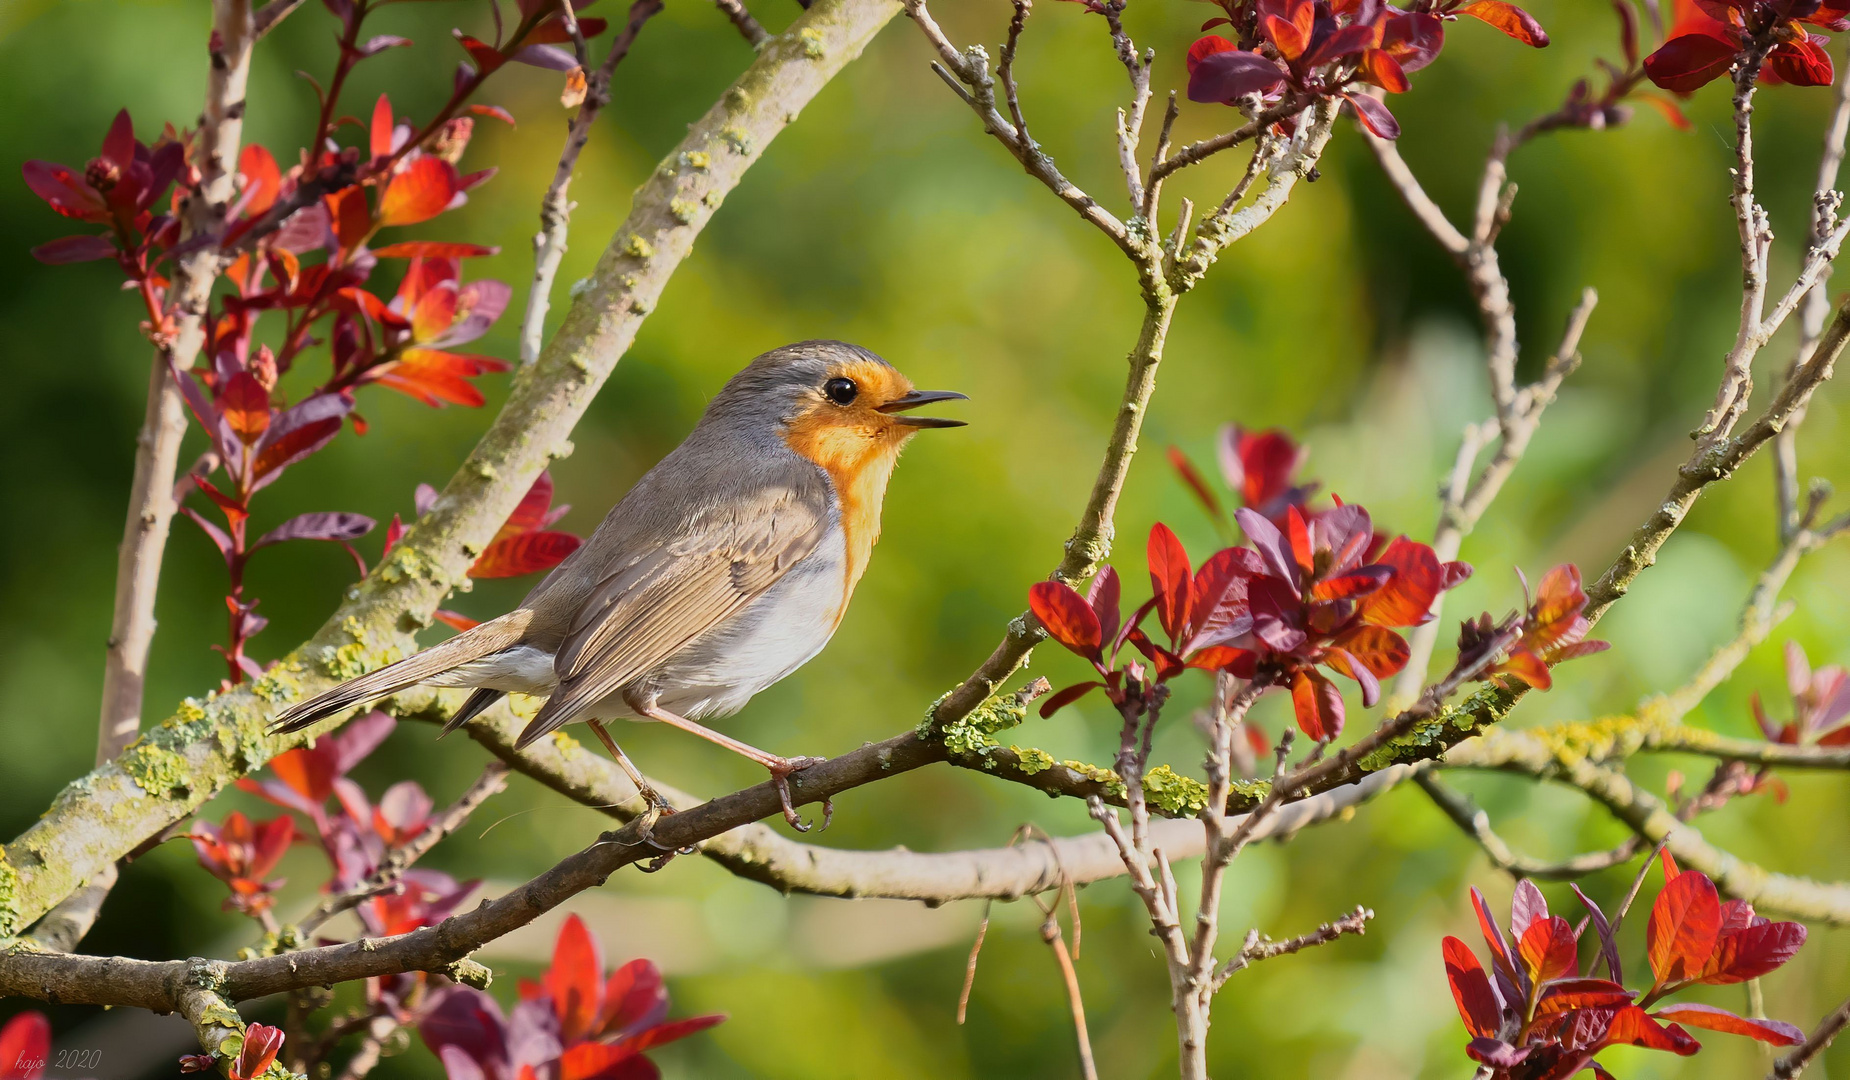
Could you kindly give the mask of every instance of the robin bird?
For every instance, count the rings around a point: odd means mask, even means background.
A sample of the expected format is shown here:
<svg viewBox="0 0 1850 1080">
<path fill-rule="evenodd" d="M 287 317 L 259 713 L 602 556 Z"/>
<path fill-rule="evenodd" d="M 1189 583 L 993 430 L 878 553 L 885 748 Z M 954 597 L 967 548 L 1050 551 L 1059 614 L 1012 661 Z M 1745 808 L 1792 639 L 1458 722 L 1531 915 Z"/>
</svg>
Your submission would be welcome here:
<svg viewBox="0 0 1850 1080">
<path fill-rule="evenodd" d="M 716 395 L 688 437 L 635 484 L 578 550 L 562 562 L 511 612 L 285 710 L 271 730 L 285 733 L 419 684 L 476 689 L 443 730 L 457 729 L 511 691 L 547 698 L 516 742 L 521 749 L 569 722 L 586 721 L 630 776 L 655 814 L 672 811 L 609 736 L 604 720 L 662 721 L 760 762 L 770 771 L 790 825 L 805 830 L 790 800 L 788 776 L 823 759 L 776 756 L 701 725 L 699 720 L 727 716 L 816 656 L 837 629 L 878 536 L 884 491 L 902 446 L 920 429 L 964 426 L 962 421 L 911 415 L 910 409 L 965 396 L 954 392 L 916 390 L 904 375 L 866 349 L 836 341 L 808 341 L 757 356 Z"/>
</svg>

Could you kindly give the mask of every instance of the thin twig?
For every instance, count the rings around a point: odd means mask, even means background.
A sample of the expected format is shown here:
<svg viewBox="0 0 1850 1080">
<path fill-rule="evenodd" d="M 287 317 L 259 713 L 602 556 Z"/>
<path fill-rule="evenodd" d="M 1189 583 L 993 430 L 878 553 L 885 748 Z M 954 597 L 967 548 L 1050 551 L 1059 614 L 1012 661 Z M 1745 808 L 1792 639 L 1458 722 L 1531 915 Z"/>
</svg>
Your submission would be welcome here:
<svg viewBox="0 0 1850 1080">
<path fill-rule="evenodd" d="M 1466 795 L 1447 787 L 1429 771 L 1421 771 L 1414 780 L 1436 805 L 1462 830 L 1476 840 L 1493 866 L 1515 877 L 1543 880 L 1572 880 L 1603 871 L 1632 860 L 1643 843 L 1635 834 L 1608 851 L 1588 853 L 1557 862 L 1546 862 L 1517 853 L 1492 828 L 1488 814 Z"/>
<path fill-rule="evenodd" d="M 755 49 L 761 49 L 772 35 L 753 17 L 741 0 L 714 0 L 716 7 L 729 19 L 751 47 Z"/>
<path fill-rule="evenodd" d="M 587 78 L 586 95 L 572 121 L 553 178 L 541 201 L 541 229 L 534 239 L 535 268 L 519 333 L 521 363 L 530 365 L 538 358 L 544 341 L 544 326 L 553 286 L 567 248 L 571 212 L 575 205 L 568 199 L 568 191 L 579 156 L 587 142 L 597 115 L 610 101 L 610 82 L 615 69 L 628 53 L 645 23 L 663 8 L 664 0 L 633 0 L 625 29 L 616 37 L 603 64 Z"/>
<path fill-rule="evenodd" d="M 1349 934 L 1364 935 L 1368 921 L 1376 916 L 1373 910 L 1359 905 L 1353 911 L 1308 933 L 1277 943 L 1263 936 L 1255 929 L 1249 932 L 1240 952 L 1214 974 L 1214 988 L 1218 991 L 1231 976 L 1255 963 L 1329 943 Z"/>
<path fill-rule="evenodd" d="M 1792 1080 L 1803 1072 L 1835 1039 L 1850 1022 L 1850 1000 L 1847 1000 L 1825 1017 L 1801 1045 L 1775 1063 L 1768 1075 L 1768 1080 Z"/>
</svg>

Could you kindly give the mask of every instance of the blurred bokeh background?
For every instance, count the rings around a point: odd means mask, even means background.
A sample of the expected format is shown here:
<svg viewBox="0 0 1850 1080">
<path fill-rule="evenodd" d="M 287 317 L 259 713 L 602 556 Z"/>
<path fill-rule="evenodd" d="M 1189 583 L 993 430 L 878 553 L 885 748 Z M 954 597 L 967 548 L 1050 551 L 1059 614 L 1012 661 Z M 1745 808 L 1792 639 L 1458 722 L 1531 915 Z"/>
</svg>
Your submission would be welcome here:
<svg viewBox="0 0 1850 1080">
<path fill-rule="evenodd" d="M 567 527 L 582 532 L 685 432 L 722 380 L 757 352 L 802 337 L 844 337 L 884 354 L 925 386 L 966 390 L 970 427 L 915 442 L 892 484 L 882 545 L 840 635 L 818 659 L 752 704 L 733 729 L 778 752 L 832 754 L 902 730 L 982 657 L 1057 555 L 1089 483 L 1140 314 L 1133 279 L 1116 251 L 1016 167 L 930 72 L 918 32 L 899 18 L 771 149 L 709 227 L 555 469 Z M 1215 535 L 1161 459 L 1167 443 L 1208 462 L 1221 423 L 1287 427 L 1311 447 L 1311 473 L 1390 529 L 1430 537 L 1438 476 L 1486 402 L 1474 310 L 1454 268 L 1403 209 L 1346 122 L 1321 169 L 1272 223 L 1235 247 L 1182 308 L 1119 521 L 1121 569 L 1141 577 L 1141 536 L 1160 518 L 1203 553 Z M 1515 155 L 1521 193 L 1501 247 L 1522 323 L 1525 371 L 1549 352 L 1581 287 L 1602 293 L 1574 376 L 1505 493 L 1464 548 L 1478 570 L 1450 611 L 1508 610 L 1521 598 L 1514 573 L 1573 559 L 1596 574 L 1666 488 L 1733 334 L 1740 271 L 1726 198 L 1727 96 L 1719 83 L 1694 96 L 1687 134 L 1647 109 L 1618 131 L 1559 133 Z M 731 1022 L 659 1054 L 671 1078 L 1062 1077 L 1076 1075 L 1063 995 L 1027 904 L 997 905 L 965 1027 L 953 1015 L 979 907 L 787 898 L 687 857 L 656 876 L 625 874 L 575 902 L 616 960 L 647 954 L 669 971 L 677 1013 L 727 1011 Z M 148 360 L 137 303 L 108 264 L 43 268 L 26 249 L 71 230 L 14 178 L 0 184 L 0 322 L 9 334 L 0 405 L 0 719 L 0 835 L 14 835 L 90 764 L 114 565 Z M 1506 902 L 1510 885 L 1411 788 L 1289 842 L 1250 850 L 1233 869 L 1223 925 L 1289 936 L 1362 902 L 1380 913 L 1367 936 L 1242 973 L 1219 999 L 1212 1046 L 1218 1075 L 1287 1078 L 1465 1077 L 1471 1072 L 1439 959 L 1439 937 L 1468 931 L 1467 885 Z M 143 137 L 195 119 L 203 91 L 208 6 L 171 0 L 9 0 L 0 13 L 0 175 L 34 157 L 81 164 L 125 103 Z M 1599 632 L 1615 649 L 1565 669 L 1552 694 L 1529 696 L 1511 724 L 1615 714 L 1683 679 L 1732 629 L 1752 578 L 1774 552 L 1770 466 L 1763 457 L 1705 501 Z M 1554 45 L 1534 52 L 1471 20 L 1451 26 L 1444 55 L 1395 103 L 1407 158 L 1446 208 L 1463 214 L 1495 127 L 1546 111 L 1618 47 L 1615 17 L 1604 0 L 1536 0 Z M 579 205 L 556 300 L 589 269 L 647 171 L 749 60 L 751 51 L 708 3 L 672 0 L 626 61 L 571 192 Z M 505 394 L 505 376 L 488 379 L 489 410 L 431 410 L 375 387 L 361 395 L 372 434 L 344 437 L 262 495 L 260 528 L 307 509 L 411 514 L 413 485 L 444 482 Z M 564 131 L 556 75 L 512 68 L 487 90 L 520 124 L 481 123 L 464 167 L 501 166 L 467 206 L 411 234 L 502 246 L 470 271 L 515 283 L 517 301 L 482 349 L 511 359 L 538 206 Z M 1001 845 L 1023 821 L 1069 835 L 1090 827 L 1081 807 L 963 772 L 935 768 L 845 795 L 823 844 L 932 850 Z M 1074 179 L 1114 206 L 1123 199 L 1108 134 L 1125 82 L 1098 20 L 1073 4 L 1038 9 L 1020 63 L 1035 132 Z M 1174 1075 L 1165 979 L 1134 896 L 1119 880 L 1084 889 L 1083 986 L 1104 1077 Z M 167 844 L 130 867 L 86 949 L 160 958 L 233 950 L 253 936 L 184 844 Z M 1746 798 L 1703 822 L 1710 839 L 1771 869 L 1832 879 L 1850 876 L 1850 779 L 1795 774 L 1788 803 Z M 605 819 L 519 779 L 428 863 L 496 890 L 540 871 L 596 834 Z M 147 709 L 154 718 L 221 678 L 222 567 L 200 531 L 179 521 L 170 546 Z M 1850 660 L 1850 550 L 1812 557 L 1789 588 L 1799 610 L 1692 719 L 1726 734 L 1750 735 L 1749 693 L 1786 707 L 1777 649 L 1791 635 L 1820 663 Z M 487 5 L 469 1 L 388 8 L 374 28 L 418 41 L 361 66 L 347 101 L 359 113 L 383 90 L 414 117 L 437 107 L 456 59 L 450 27 L 485 28 Z M 1787 269 L 1803 232 L 1829 90 L 1778 87 L 1760 96 L 1760 178 Z M 331 20 L 308 4 L 257 50 L 246 135 L 289 157 L 312 125 L 313 94 L 293 73 L 331 67 Z M 267 660 L 311 633 L 354 572 L 332 545 L 292 545 L 259 556 L 249 579 L 272 623 L 251 648 Z M 1516 844 L 1546 857 L 1612 844 L 1623 832 L 1575 794 L 1494 777 L 1459 776 Z M 106 1078 L 169 1076 L 188 1034 L 176 1021 L 55 1008 L 60 1046 L 101 1047 Z M 1819 927 L 1796 961 L 1765 982 L 1769 1013 L 1807 1027 L 1850 990 L 1850 933 Z M 404 727 L 355 774 L 371 792 L 410 776 L 447 802 L 482 766 L 477 747 Z M 643 767 L 687 790 L 716 794 L 762 778 L 749 764 L 672 732 L 638 730 L 625 741 Z M 1169 88 L 1208 4 L 1136 0 L 1127 21 Z M 1620 1050 L 1607 1063 L 1623 1077 L 1761 1075 L 1758 1046 L 1719 1034 L 1694 1061 Z M 1114 724 L 1095 700 L 1012 735 L 1066 757 L 1105 760 Z M 1847 477 L 1840 387 L 1815 403 L 1802 440 L 1804 476 Z M 495 946 L 488 958 L 503 976 L 537 972 L 550 950 L 556 917 Z M 999 41 L 1007 5 L 960 0 L 940 13 L 960 40 Z M 309 903 L 324 868 L 307 846 L 288 857 L 284 913 Z M 1173 184 L 1170 193 L 1216 199 L 1242 165 L 1229 155 Z M 451 605 L 482 618 L 505 610 L 532 582 L 485 583 Z M 1176 708 L 1157 758 L 1195 768 L 1202 747 Z M 380 1077 L 438 1077 L 437 1060 L 417 1045 L 383 1064 Z M 1179 128 L 1197 138 L 1230 119 L 1220 107 L 1186 106 Z M 1701 761 L 1648 760 L 1633 772 L 1654 785 L 1673 767 L 1706 777 Z M 1078 661 L 1044 648 L 1030 671 L 1070 681 Z M 1763 387 L 1792 351 L 1786 334 L 1763 355 Z M 1624 889 L 1630 865 L 1586 885 L 1602 900 Z M 754 4 L 774 31 L 795 15 L 794 3 Z M 1257 713 L 1275 736 L 1286 703 L 1267 699 Z M 212 818 L 251 801 L 234 792 L 209 808 Z M 1816 1070 L 1850 1072 L 1850 1049 Z"/>
</svg>

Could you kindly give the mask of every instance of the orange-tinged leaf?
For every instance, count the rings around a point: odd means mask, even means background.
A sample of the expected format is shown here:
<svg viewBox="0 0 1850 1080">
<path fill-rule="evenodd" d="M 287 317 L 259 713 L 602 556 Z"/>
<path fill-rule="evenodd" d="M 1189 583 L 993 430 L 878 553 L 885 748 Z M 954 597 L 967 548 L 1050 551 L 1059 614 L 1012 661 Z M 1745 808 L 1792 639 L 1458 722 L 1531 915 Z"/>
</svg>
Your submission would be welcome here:
<svg viewBox="0 0 1850 1080">
<path fill-rule="evenodd" d="M 1320 741 L 1334 738 L 1340 734 L 1344 720 L 1344 708 L 1340 692 L 1333 683 L 1312 669 L 1299 669 L 1294 673 L 1291 688 L 1295 716 L 1300 729 L 1310 738 Z"/>
<path fill-rule="evenodd" d="M 521 534 L 491 543 L 470 569 L 470 576 L 481 579 L 515 577 L 550 569 L 561 562 L 582 544 L 581 538 L 568 533 L 553 531 L 540 531 Z"/>
<path fill-rule="evenodd" d="M 236 371 L 226 382 L 217 400 L 218 408 L 233 431 L 246 446 L 256 443 L 269 426 L 271 417 L 270 399 L 263 387 L 253 375 L 245 371 Z"/>
<path fill-rule="evenodd" d="M 389 182 L 381 199 L 379 223 L 382 227 L 416 224 L 431 219 L 448 208 L 458 191 L 458 176 L 454 166 L 440 158 L 424 155 L 411 160 Z"/>
<path fill-rule="evenodd" d="M 438 609 L 432 614 L 436 619 L 459 632 L 467 631 L 481 624 L 481 620 L 477 620 L 446 609 Z"/>
<path fill-rule="evenodd" d="M 277 162 L 267 149 L 257 144 L 247 144 L 240 153 L 238 170 L 244 179 L 245 214 L 252 219 L 266 213 L 274 203 L 280 191 L 281 175 Z"/>
<path fill-rule="evenodd" d="M 426 290 L 419 298 L 411 313 L 411 326 L 413 339 L 419 342 L 430 342 L 446 333 L 455 322 L 457 303 L 457 293 L 454 288 L 446 286 Z"/>
<path fill-rule="evenodd" d="M 1692 1003 L 1679 1003 L 1660 1008 L 1653 1015 L 1656 1019 L 1728 1033 L 1743 1035 L 1774 1045 L 1787 1046 L 1799 1044 L 1805 1040 L 1805 1033 L 1793 1025 L 1780 1021 L 1761 1018 L 1744 1018 L 1715 1007 Z"/>
<path fill-rule="evenodd" d="M 1589 978 L 1569 978 L 1556 981 L 1544 988 L 1538 998 L 1535 1013 L 1538 1018 L 1581 1009 L 1615 1008 L 1629 1004 L 1633 994 L 1618 984 L 1607 980 Z"/>
<path fill-rule="evenodd" d="M 1427 621 L 1433 601 L 1445 583 L 1445 572 L 1432 548 L 1399 535 L 1393 540 L 1372 565 L 1390 567 L 1394 577 L 1384 586 L 1361 601 L 1358 608 L 1364 621 L 1378 626 L 1391 627 L 1413 626 Z"/>
<path fill-rule="evenodd" d="M 394 126 L 393 112 L 387 95 L 381 94 L 377 101 L 372 115 L 369 133 L 369 150 L 373 158 L 387 157 L 393 152 Z"/>
<path fill-rule="evenodd" d="M 1171 444 L 1167 451 L 1168 460 L 1195 497 L 1215 520 L 1224 521 L 1224 514 L 1218 498 L 1209 487 L 1193 463 L 1181 449 Z"/>
<path fill-rule="evenodd" d="M 1715 948 L 1722 920 L 1721 904 L 1713 882 L 1701 873 L 1683 873 L 1668 882 L 1654 902 L 1647 928 L 1648 957 L 1658 985 L 1695 978 L 1704 971 Z"/>
<path fill-rule="evenodd" d="M 1458 14 L 1470 15 L 1495 27 L 1511 37 L 1523 43 L 1538 48 L 1545 47 L 1550 43 L 1547 34 L 1536 20 L 1520 7 L 1497 0 L 1478 0 L 1458 10 Z"/>
<path fill-rule="evenodd" d="M 1285 532 L 1294 561 L 1307 577 L 1314 573 L 1315 555 L 1310 536 L 1308 525 L 1298 507 L 1294 505 L 1287 507 Z"/>
<path fill-rule="evenodd" d="M 386 245 L 372 250 L 375 256 L 383 258 L 395 258 L 452 259 L 491 256 L 499 253 L 499 247 L 473 244 L 426 241 L 411 241 Z"/>
<path fill-rule="evenodd" d="M 1369 82 L 1390 93 L 1406 93 L 1410 88 L 1410 83 L 1400 63 L 1386 51 L 1381 49 L 1368 49 L 1362 55 L 1362 68 Z"/>
<path fill-rule="evenodd" d="M 1700 1048 L 1700 1044 L 1675 1024 L 1664 1026 L 1638 1006 L 1631 1006 L 1618 1011 L 1606 1033 L 1605 1042 L 1611 1045 L 1631 1045 L 1667 1051 L 1683 1056 L 1694 1055 Z"/>
<path fill-rule="evenodd" d="M 1554 916 L 1534 921 L 1522 935 L 1517 945 L 1518 954 L 1534 983 L 1540 984 L 1572 976 L 1578 973 L 1577 943 L 1571 926 L 1563 917 Z"/>
<path fill-rule="evenodd" d="M 367 204 L 364 188 L 352 186 L 328 194 L 325 199 L 337 240 L 343 250 L 351 251 L 364 242 L 373 229 L 373 220 Z"/>
<path fill-rule="evenodd" d="M 1029 594 L 1030 609 L 1055 640 L 1078 655 L 1090 659 L 1097 659 L 1100 653 L 1101 629 L 1097 615 L 1079 594 L 1063 582 L 1043 581 L 1031 586 Z"/>
<path fill-rule="evenodd" d="M 1294 60 L 1303 54 L 1310 40 L 1306 29 L 1273 15 L 1267 14 L 1261 20 L 1265 34 L 1286 60 Z M 1310 10 L 1310 5 L 1302 5 L 1300 11 Z"/>
</svg>

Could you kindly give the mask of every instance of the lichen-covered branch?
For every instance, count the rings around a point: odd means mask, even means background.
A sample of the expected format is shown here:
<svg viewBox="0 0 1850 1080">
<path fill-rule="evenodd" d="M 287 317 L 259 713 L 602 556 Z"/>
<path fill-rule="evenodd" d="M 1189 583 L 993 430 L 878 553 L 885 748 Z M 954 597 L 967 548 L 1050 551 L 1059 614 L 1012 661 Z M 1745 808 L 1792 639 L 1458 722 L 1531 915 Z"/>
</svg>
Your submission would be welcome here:
<svg viewBox="0 0 1850 1080">
<path fill-rule="evenodd" d="M 1727 895 L 1752 902 L 1757 908 L 1840 925 L 1850 925 L 1850 883 L 1826 882 L 1771 872 L 1711 845 L 1695 827 L 1679 819 L 1669 807 L 1618 771 L 1595 763 L 1593 759 L 1560 754 L 1529 733 L 1497 730 L 1446 755 L 1446 767 L 1493 769 L 1566 784 L 1585 793 L 1650 844 L 1664 843 L 1682 866 L 1704 872 Z"/>
<path fill-rule="evenodd" d="M 891 0 L 819 0 L 773 42 L 651 175 L 636 195 L 631 211 L 540 359 L 519 371 L 507 404 L 434 505 L 313 638 L 248 687 L 183 706 L 181 711 L 111 762 L 68 785 L 40 821 L 6 846 L 0 864 L 0 937 L 16 933 L 107 865 L 183 818 L 232 780 L 305 739 L 266 735 L 267 721 L 282 704 L 397 658 L 448 592 L 466 582 L 466 571 L 543 467 L 570 451 L 569 433 L 622 355 L 696 237 L 764 149 L 899 9 Z"/>
</svg>

